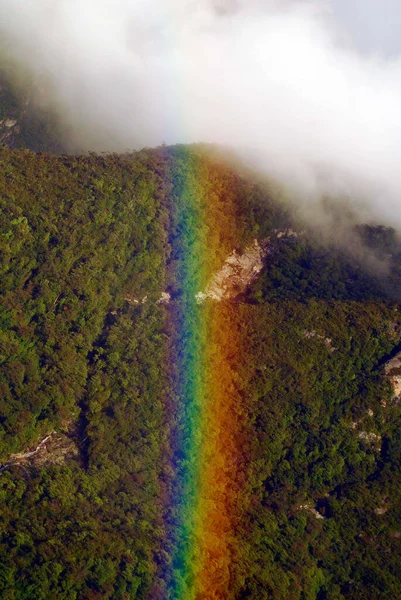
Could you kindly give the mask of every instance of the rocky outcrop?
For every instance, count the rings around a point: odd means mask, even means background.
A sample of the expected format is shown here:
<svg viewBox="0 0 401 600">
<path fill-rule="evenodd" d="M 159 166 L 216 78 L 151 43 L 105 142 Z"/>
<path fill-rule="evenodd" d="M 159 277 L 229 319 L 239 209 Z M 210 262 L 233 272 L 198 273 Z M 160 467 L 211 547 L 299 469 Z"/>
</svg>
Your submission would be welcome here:
<svg viewBox="0 0 401 600">
<path fill-rule="evenodd" d="M 394 357 L 385 364 L 385 372 L 390 382 L 393 389 L 393 400 L 398 404 L 401 400 L 401 352 Z"/>
<path fill-rule="evenodd" d="M 13 145 L 14 137 L 20 133 L 20 128 L 17 120 L 15 119 L 7 118 L 0 121 L 0 145 Z"/>
<path fill-rule="evenodd" d="M 320 520 L 324 520 L 326 517 L 321 514 L 316 508 L 309 504 L 304 504 L 306 505 L 301 505 L 297 508 L 300 510 L 305 510 L 311 513 L 316 519 Z"/>
<path fill-rule="evenodd" d="M 59 141 L 64 137 L 59 129 L 55 115 L 49 109 L 47 100 L 48 96 L 46 90 L 41 87 L 40 76 L 34 76 L 28 81 L 21 81 L 11 65 L 7 67 L 3 64 L 0 68 L 0 146 L 5 146 L 11 148 L 27 148 L 34 151 L 45 151 L 55 153 L 65 152 L 67 148 Z"/>
<path fill-rule="evenodd" d="M 389 509 L 388 507 L 384 506 L 380 507 L 377 507 L 374 511 L 376 515 L 381 516 L 387 513 Z"/>
<path fill-rule="evenodd" d="M 157 302 L 157 304 L 169 304 L 171 300 L 171 297 L 169 293 L 167 292 L 162 292 L 160 297 Z"/>
<path fill-rule="evenodd" d="M 312 339 L 314 338 L 323 342 L 324 345 L 328 348 L 331 353 L 335 352 L 336 348 L 333 345 L 332 339 L 319 334 L 315 331 L 311 331 L 305 330 L 303 333 L 304 337 L 308 339 Z"/>
<path fill-rule="evenodd" d="M 274 251 L 275 247 L 286 240 L 298 238 L 304 234 L 304 232 L 297 232 L 291 229 L 275 229 L 270 237 L 260 240 L 255 239 L 252 245 L 248 246 L 241 254 L 235 250 L 227 257 L 222 267 L 213 277 L 207 285 L 206 289 L 197 293 L 196 298 L 198 303 L 203 303 L 207 298 L 216 301 L 229 300 L 233 300 L 239 297 L 246 292 L 249 287 L 258 277 L 264 266 L 265 260 L 268 254 Z"/>
<path fill-rule="evenodd" d="M 139 299 L 131 295 L 126 295 L 124 298 L 125 301 L 130 304 L 133 305 L 145 304 L 148 300 L 148 296 L 146 295 L 141 299 Z"/>
<path fill-rule="evenodd" d="M 360 431 L 358 434 L 358 438 L 379 449 L 381 448 L 381 436 L 378 435 L 373 432 L 364 431 Z"/>
<path fill-rule="evenodd" d="M 196 295 L 196 301 L 200 304 L 209 299 L 214 301 L 233 300 L 245 293 L 249 287 L 258 277 L 264 266 L 266 256 L 274 250 L 275 245 L 288 239 L 299 237 L 303 232 L 298 233 L 291 229 L 275 229 L 272 234 L 272 238 L 268 237 L 260 241 L 256 240 L 242 252 L 235 250 L 228 256 L 220 270 L 211 278 L 204 291 L 199 291 Z M 132 305 L 145 304 L 148 300 L 148 296 L 139 298 L 131 294 L 126 294 L 123 300 Z M 322 337 L 315 332 L 305 332 L 306 337 L 316 337 L 324 342 L 331 352 L 335 351 L 331 339 Z M 168 305 L 173 299 L 168 291 L 161 292 L 156 304 Z M 112 314 L 116 314 L 115 310 Z"/>
<path fill-rule="evenodd" d="M 372 447 L 375 450 L 379 452 L 381 451 L 382 443 L 382 436 L 372 431 L 369 431 L 365 429 L 361 429 L 364 424 L 369 426 L 369 418 L 372 426 L 372 422 L 371 420 L 374 416 L 374 411 L 369 408 L 366 412 L 366 414 L 356 421 L 351 422 L 350 426 L 352 430 L 356 430 L 357 436 L 359 439 L 367 445 Z"/>
<path fill-rule="evenodd" d="M 297 232 L 291 229 L 287 229 L 281 230 L 277 229 L 273 231 L 276 235 L 278 239 L 287 238 L 297 238 L 305 232 L 301 231 L 303 232 Z"/>
<path fill-rule="evenodd" d="M 204 292 L 198 292 L 196 296 L 197 302 L 201 303 L 207 299 L 218 301 L 233 299 L 246 291 L 249 286 L 258 276 L 263 267 L 263 260 L 268 252 L 270 239 L 268 238 L 260 242 L 255 239 L 253 245 L 249 247 L 241 254 L 234 250 L 228 257 L 222 267 L 210 281 L 207 286 Z"/>
<path fill-rule="evenodd" d="M 78 459 L 80 453 L 77 445 L 71 434 L 59 433 L 53 431 L 40 441 L 35 448 L 26 450 L 23 452 L 10 455 L 5 463 L 0 466 L 0 471 L 3 471 L 13 466 L 30 467 L 35 467 L 40 468 L 49 465 L 59 465 L 63 464 L 69 459 Z"/>
</svg>

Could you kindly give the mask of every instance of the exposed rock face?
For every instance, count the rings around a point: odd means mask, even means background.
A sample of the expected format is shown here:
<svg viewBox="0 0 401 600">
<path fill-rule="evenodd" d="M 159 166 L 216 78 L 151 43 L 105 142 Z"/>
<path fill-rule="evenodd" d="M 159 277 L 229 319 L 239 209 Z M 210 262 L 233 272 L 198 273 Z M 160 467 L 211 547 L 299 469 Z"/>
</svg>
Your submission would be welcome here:
<svg viewBox="0 0 401 600">
<path fill-rule="evenodd" d="M 392 359 L 385 364 L 385 372 L 388 377 L 391 384 L 393 388 L 393 399 L 397 402 L 401 402 L 401 351 Z"/>
<path fill-rule="evenodd" d="M 7 119 L 3 122 L 0 123 L 3 124 L 4 122 L 4 126 L 8 128 L 12 128 L 13 127 L 17 124 L 17 120 L 15 119 Z"/>
<path fill-rule="evenodd" d="M 315 508 L 309 504 L 304 504 L 306 505 L 301 505 L 298 507 L 300 511 L 301 510 L 306 510 L 310 512 L 316 519 L 321 520 L 323 520 L 327 517 L 325 517 Z"/>
<path fill-rule="evenodd" d="M 42 88 L 40 81 L 40 75 L 35 76 L 28 80 L 21 81 L 13 67 L 2 64 L 0 68 L 0 146 L 15 148 L 25 147 L 35 151 L 44 151 L 60 153 L 68 150 L 60 141 L 62 134 L 58 127 L 56 118 L 48 109 L 47 94 L 46 89 Z M 14 84 L 10 83 L 12 78 Z"/>
<path fill-rule="evenodd" d="M 376 433 L 371 431 L 361 430 L 361 426 L 365 423 L 366 419 L 370 419 L 374 417 L 374 413 L 372 409 L 368 409 L 365 416 L 356 421 L 351 422 L 350 426 L 352 430 L 357 430 L 357 437 L 367 445 L 370 445 L 372 449 L 378 452 L 381 452 L 382 446 L 382 437 Z"/>
<path fill-rule="evenodd" d="M 42 440 L 38 444 L 34 449 L 23 452 L 10 455 L 5 463 L 0 466 L 0 471 L 4 470 L 15 465 L 23 466 L 40 467 L 48 465 L 60 465 L 65 463 L 67 459 L 72 458 L 78 459 L 79 455 L 79 450 L 74 440 L 68 435 L 61 433 L 57 433 L 53 431 Z"/>
<path fill-rule="evenodd" d="M 13 139 L 13 136 L 18 134 L 20 130 L 17 120 L 8 118 L 0 121 L 0 145 L 10 145 Z"/>
<path fill-rule="evenodd" d="M 248 287 L 258 276 L 263 267 L 263 260 L 267 254 L 269 246 L 270 238 L 259 242 L 255 239 L 253 245 L 246 248 L 242 254 L 237 253 L 235 250 L 229 255 L 220 271 L 211 279 L 204 292 L 198 292 L 196 296 L 197 302 L 201 303 L 208 298 L 217 301 L 232 299 L 245 292 Z"/>
<path fill-rule="evenodd" d="M 126 295 L 124 299 L 127 302 L 132 305 L 134 305 L 145 304 L 147 301 L 148 300 L 148 296 L 145 296 L 140 300 L 137 298 L 131 295 Z"/>
<path fill-rule="evenodd" d="M 299 233 L 291 229 L 279 230 L 276 229 L 275 232 L 277 235 L 278 239 L 287 237 L 288 238 L 297 238 L 304 232 Z"/>
<path fill-rule="evenodd" d="M 311 331 L 305 330 L 304 333 L 304 337 L 308 339 L 312 339 L 315 338 L 323 342 L 324 345 L 328 348 L 330 352 L 335 352 L 336 348 L 332 346 L 332 339 L 321 335 L 319 334 L 315 331 Z"/>
<path fill-rule="evenodd" d="M 258 277 L 264 266 L 264 261 L 269 252 L 274 250 L 273 244 L 289 238 L 296 238 L 303 234 L 289 229 L 280 230 L 275 229 L 272 241 L 270 237 L 260 240 L 256 240 L 241 253 L 234 250 L 226 259 L 222 267 L 212 278 L 207 285 L 205 291 L 199 291 L 195 296 L 199 305 L 208 298 L 215 301 L 232 300 L 244 293 L 247 289 Z M 124 300 L 132 305 L 145 304 L 148 300 L 148 295 L 140 299 L 131 294 L 126 294 Z M 306 337 L 316 337 L 322 340 L 332 353 L 336 350 L 332 345 L 332 340 L 319 335 L 315 332 L 305 332 Z M 160 292 L 160 296 L 156 303 L 166 305 L 173 301 L 169 292 Z"/>
<path fill-rule="evenodd" d="M 16 139 L 20 132 L 20 126 L 19 119 L 23 111 L 16 101 L 15 95 L 11 90 L 9 85 L 6 81 L 6 75 L 0 69 L 0 146 L 5 146 L 14 147 Z"/>
<path fill-rule="evenodd" d="M 357 427 L 363 423 L 366 417 L 362 417 L 357 421 L 355 421 L 351 423 L 351 427 L 352 429 L 356 429 Z M 374 414 L 373 410 L 369 408 L 367 411 L 368 418 L 369 417 L 373 417 L 374 415 Z M 359 437 L 363 438 L 364 437 L 363 435 L 359 435 Z M 363 432 L 361 433 L 365 433 L 367 432 Z"/>
<path fill-rule="evenodd" d="M 361 431 L 358 435 L 359 438 L 373 445 L 380 444 L 381 444 L 381 437 L 373 432 Z"/>
<path fill-rule="evenodd" d="M 160 297 L 158 301 L 157 300 L 157 304 L 169 304 L 171 300 L 171 297 L 169 293 L 167 292 L 162 292 Z"/>
</svg>

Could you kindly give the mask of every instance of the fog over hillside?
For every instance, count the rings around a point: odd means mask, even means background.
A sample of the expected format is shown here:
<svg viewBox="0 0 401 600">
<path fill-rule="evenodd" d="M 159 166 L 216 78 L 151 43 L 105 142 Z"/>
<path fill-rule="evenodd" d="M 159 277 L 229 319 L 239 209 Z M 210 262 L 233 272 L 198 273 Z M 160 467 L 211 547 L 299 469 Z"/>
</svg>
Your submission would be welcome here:
<svg viewBox="0 0 401 600">
<path fill-rule="evenodd" d="M 41 83 L 41 102 L 49 102 L 70 128 L 73 147 L 86 150 L 123 150 L 168 143 L 204 141 L 233 147 L 249 157 L 253 165 L 300 189 L 308 199 L 327 191 L 368 201 L 370 214 L 382 222 L 401 225 L 398 208 L 401 191 L 398 154 L 401 142 L 401 61 L 398 43 L 401 11 L 393 1 L 345 3 L 341 0 L 292 1 L 267 0 L 134 0 L 0 0 L 0 22 L 5 54 L 11 55 Z"/>
</svg>

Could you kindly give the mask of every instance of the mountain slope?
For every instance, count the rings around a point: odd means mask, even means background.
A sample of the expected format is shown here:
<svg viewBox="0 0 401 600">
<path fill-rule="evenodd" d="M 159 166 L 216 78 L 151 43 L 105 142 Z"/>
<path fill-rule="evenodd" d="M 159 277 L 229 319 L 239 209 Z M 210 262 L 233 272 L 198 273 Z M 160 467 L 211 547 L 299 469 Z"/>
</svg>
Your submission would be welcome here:
<svg viewBox="0 0 401 600">
<path fill-rule="evenodd" d="M 401 322 L 396 294 L 362 266 L 337 249 L 320 245 L 308 232 L 294 237 L 282 234 L 295 225 L 284 208 L 259 185 L 236 172 L 201 146 L 177 146 L 124 155 L 58 156 L 0 149 L 0 250 L 1 254 L 0 355 L 1 493 L 3 498 L 0 591 L 6 598 L 178 598 L 171 577 L 187 586 L 186 598 L 208 598 L 214 588 L 228 598 L 333 599 L 395 598 L 401 595 L 400 562 L 400 406 L 393 400 L 383 365 L 401 343 Z M 182 564 L 175 563 L 170 536 L 184 510 L 185 496 L 177 483 L 191 454 L 175 443 L 188 416 L 183 409 L 192 380 L 182 383 L 176 370 L 186 359 L 203 366 L 193 375 L 208 383 L 200 402 L 211 409 L 202 434 L 206 447 L 219 450 L 220 461 L 211 472 L 206 499 L 223 507 L 217 516 L 212 505 L 205 508 L 209 533 L 202 567 L 185 558 L 198 581 L 207 565 L 208 580 L 191 583 Z M 269 237 L 271 246 L 259 278 L 228 300 L 196 303 L 196 293 L 205 290 L 229 257 Z M 35 449 L 48 435 L 71 441 L 72 452 L 61 454 L 49 439 L 46 459 L 14 462 L 9 455 Z M 224 531 L 224 552 L 219 544 L 220 527 L 229 519 Z M 161 293 L 169 293 L 170 302 L 160 303 Z M 186 318 L 194 328 L 177 326 Z M 195 353 L 204 345 L 207 349 L 200 359 Z"/>
<path fill-rule="evenodd" d="M 61 141 L 61 137 L 56 117 L 39 105 L 35 99 L 38 95 L 37 85 L 32 81 L 29 86 L 25 80 L 23 86 L 19 83 L 11 83 L 10 74 L 14 72 L 11 66 L 0 66 L 0 146 L 15 148 L 25 147 L 34 151 L 43 151 L 59 153 L 66 149 Z"/>
</svg>

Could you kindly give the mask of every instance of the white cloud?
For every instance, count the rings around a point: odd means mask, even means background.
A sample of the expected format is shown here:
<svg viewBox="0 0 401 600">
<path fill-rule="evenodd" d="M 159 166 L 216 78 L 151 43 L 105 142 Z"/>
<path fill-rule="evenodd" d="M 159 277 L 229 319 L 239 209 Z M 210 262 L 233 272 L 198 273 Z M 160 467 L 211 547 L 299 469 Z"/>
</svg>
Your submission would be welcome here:
<svg viewBox="0 0 401 600">
<path fill-rule="evenodd" d="M 0 19 L 3 37 L 26 67 L 47 74 L 53 90 L 52 99 L 61 103 L 64 118 L 73 128 L 75 137 L 84 147 L 101 150 L 122 150 L 168 143 L 205 141 L 234 146 L 253 156 L 256 163 L 310 192 L 335 186 L 341 190 L 362 188 L 375 215 L 385 221 L 401 225 L 401 215 L 397 215 L 401 197 L 400 157 L 401 139 L 401 59 L 374 52 L 363 54 L 349 45 L 340 46 L 339 25 L 331 16 L 345 13 L 340 0 L 329 1 L 195 0 L 0 0 Z"/>
</svg>

